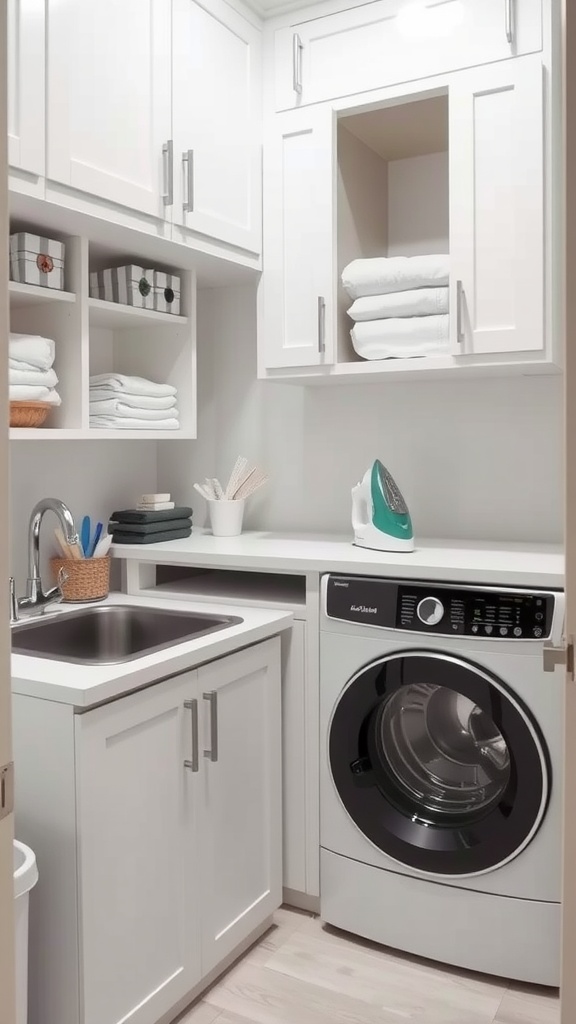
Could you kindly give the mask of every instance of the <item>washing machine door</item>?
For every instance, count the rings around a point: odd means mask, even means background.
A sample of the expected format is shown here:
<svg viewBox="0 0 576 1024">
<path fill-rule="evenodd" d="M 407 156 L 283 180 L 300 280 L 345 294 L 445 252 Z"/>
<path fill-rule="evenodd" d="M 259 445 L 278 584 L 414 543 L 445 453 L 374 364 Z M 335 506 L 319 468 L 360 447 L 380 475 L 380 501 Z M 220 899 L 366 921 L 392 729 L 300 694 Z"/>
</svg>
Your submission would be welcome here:
<svg viewBox="0 0 576 1024">
<path fill-rule="evenodd" d="M 550 787 L 549 761 L 536 722 L 504 683 L 470 662 L 434 652 L 412 651 L 387 656 L 367 666 L 351 679 L 340 696 L 329 725 L 328 752 L 333 781 L 346 810 L 362 833 L 379 849 L 403 865 L 434 875 L 475 875 L 492 870 L 515 857 L 534 836 L 545 813 Z"/>
</svg>

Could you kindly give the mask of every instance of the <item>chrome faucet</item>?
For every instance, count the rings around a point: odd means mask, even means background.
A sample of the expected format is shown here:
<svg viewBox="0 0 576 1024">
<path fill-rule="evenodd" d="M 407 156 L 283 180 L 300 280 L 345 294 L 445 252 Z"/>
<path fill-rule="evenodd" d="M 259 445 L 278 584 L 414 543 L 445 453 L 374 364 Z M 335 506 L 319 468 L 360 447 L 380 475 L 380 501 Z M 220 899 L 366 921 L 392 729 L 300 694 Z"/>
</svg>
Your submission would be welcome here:
<svg viewBox="0 0 576 1024">
<path fill-rule="evenodd" d="M 19 611 L 27 614 L 40 613 L 49 605 L 62 599 L 61 583 L 65 581 L 59 573 L 58 585 L 44 592 L 40 575 L 40 552 L 39 548 L 40 528 L 45 511 L 53 511 L 60 521 L 67 543 L 73 546 L 79 542 L 73 517 L 67 506 L 58 499 L 46 498 L 40 500 L 32 510 L 29 522 L 28 547 L 28 556 L 29 560 L 26 596 L 18 599 L 15 598 L 13 580 L 10 581 L 11 609 L 11 622 L 17 621 Z"/>
</svg>

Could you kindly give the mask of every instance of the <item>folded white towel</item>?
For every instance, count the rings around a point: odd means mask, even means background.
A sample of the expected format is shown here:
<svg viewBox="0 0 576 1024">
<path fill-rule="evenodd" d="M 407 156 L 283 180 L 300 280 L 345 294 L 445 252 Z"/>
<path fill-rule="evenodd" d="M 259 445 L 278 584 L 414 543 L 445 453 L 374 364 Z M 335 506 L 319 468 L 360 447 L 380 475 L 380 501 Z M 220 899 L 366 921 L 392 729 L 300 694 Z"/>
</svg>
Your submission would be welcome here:
<svg viewBox="0 0 576 1024">
<path fill-rule="evenodd" d="M 448 285 L 449 275 L 449 255 L 437 254 L 411 257 L 382 257 L 354 260 L 343 269 L 341 277 L 342 284 L 352 299 L 373 295 L 379 295 L 426 287 L 431 287 Z"/>
<path fill-rule="evenodd" d="M 53 369 L 44 370 L 36 369 L 16 369 L 9 367 L 9 383 L 16 385 L 31 385 L 49 387 L 54 387 L 58 382 L 58 377 Z"/>
<path fill-rule="evenodd" d="M 52 366 L 55 356 L 55 344 L 53 340 L 40 336 L 24 335 L 10 332 L 9 339 L 9 358 L 23 361 L 40 369 L 48 369 Z"/>
<path fill-rule="evenodd" d="M 14 401 L 38 401 L 47 402 L 57 406 L 61 404 L 61 399 L 57 392 L 51 388 L 42 386 L 14 385 L 10 385 L 9 390 L 9 400 Z"/>
<path fill-rule="evenodd" d="M 351 332 L 352 343 L 357 354 L 366 359 L 406 358 L 431 354 L 447 350 L 449 335 L 449 314 L 420 317 L 386 319 L 356 323 Z"/>
<path fill-rule="evenodd" d="M 109 388 L 101 387 L 90 387 L 90 402 L 101 402 L 110 400 L 121 401 L 123 405 L 137 409 L 170 410 L 176 406 L 177 400 L 175 396 L 158 397 L 143 395 L 134 395 L 126 393 L 119 393 Z"/>
<path fill-rule="evenodd" d="M 437 288 L 422 288 L 381 295 L 368 296 L 356 299 L 347 312 L 354 321 L 369 321 L 394 317 L 409 317 L 444 314 L 449 312 L 449 287 L 439 287 Z"/>
<path fill-rule="evenodd" d="M 105 388 L 119 394 L 125 393 L 135 395 L 163 397 L 173 396 L 177 395 L 177 389 L 170 385 L 151 381 L 141 377 L 118 374 L 101 374 L 90 377 L 90 389 Z"/>
<path fill-rule="evenodd" d="M 91 416 L 115 416 L 129 419 L 150 420 L 151 422 L 171 418 L 179 419 L 179 414 L 178 409 L 174 406 L 168 410 L 164 409 L 157 409 L 137 408 L 127 405 L 119 399 L 110 399 L 103 401 L 93 401 L 92 397 L 89 406 L 89 411 Z"/>
<path fill-rule="evenodd" d="M 174 417 L 167 419 L 151 421 L 147 420 L 110 416 L 98 416 L 90 415 L 90 426 L 102 429 L 123 429 L 168 430 L 172 429 L 177 430 L 180 428 L 179 420 Z"/>
</svg>

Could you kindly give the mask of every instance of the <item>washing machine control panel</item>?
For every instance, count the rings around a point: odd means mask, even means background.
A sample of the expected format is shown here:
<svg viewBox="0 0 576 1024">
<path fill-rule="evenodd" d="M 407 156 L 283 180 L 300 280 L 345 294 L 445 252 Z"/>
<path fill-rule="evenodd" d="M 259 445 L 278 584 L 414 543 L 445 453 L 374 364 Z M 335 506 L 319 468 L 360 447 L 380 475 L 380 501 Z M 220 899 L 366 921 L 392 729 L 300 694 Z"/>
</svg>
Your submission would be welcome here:
<svg viewBox="0 0 576 1024">
<path fill-rule="evenodd" d="M 551 634 L 555 597 L 553 593 L 467 587 L 394 581 L 376 578 L 329 575 L 326 588 L 326 613 L 329 618 L 398 630 L 449 636 L 467 636 L 486 639 L 511 640 L 543 640 Z"/>
</svg>

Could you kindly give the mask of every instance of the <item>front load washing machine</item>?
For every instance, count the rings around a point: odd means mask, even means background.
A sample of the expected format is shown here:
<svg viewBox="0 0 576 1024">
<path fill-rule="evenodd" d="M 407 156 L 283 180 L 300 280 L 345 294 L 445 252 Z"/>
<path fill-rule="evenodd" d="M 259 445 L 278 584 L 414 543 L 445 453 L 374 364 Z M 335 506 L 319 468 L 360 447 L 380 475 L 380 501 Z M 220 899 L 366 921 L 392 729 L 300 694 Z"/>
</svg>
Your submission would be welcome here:
<svg viewBox="0 0 576 1024">
<path fill-rule="evenodd" d="M 330 574 L 323 577 L 320 651 L 321 723 L 321 917 L 326 922 L 387 945 L 447 963 L 530 982 L 558 985 L 560 960 L 561 804 L 563 676 L 543 672 L 543 644 L 561 642 L 565 599 L 561 592 L 451 585 Z"/>
</svg>

